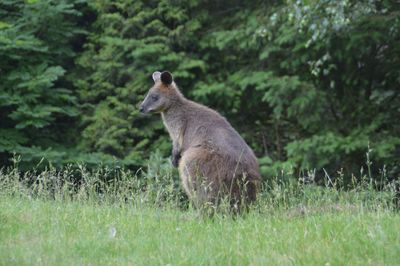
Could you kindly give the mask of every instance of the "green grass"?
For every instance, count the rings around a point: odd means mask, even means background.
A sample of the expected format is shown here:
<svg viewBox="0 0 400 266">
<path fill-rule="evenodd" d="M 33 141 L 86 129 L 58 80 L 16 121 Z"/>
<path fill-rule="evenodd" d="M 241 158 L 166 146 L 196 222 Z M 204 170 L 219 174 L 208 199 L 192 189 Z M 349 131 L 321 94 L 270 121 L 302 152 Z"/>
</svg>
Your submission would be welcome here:
<svg viewBox="0 0 400 266">
<path fill-rule="evenodd" d="M 92 172 L 79 168 L 84 183 L 77 189 L 71 180 L 71 170 L 22 173 L 15 169 L 0 171 L 0 265 L 304 265 L 400 265 L 400 213 L 395 210 L 392 199 L 394 195 L 389 186 L 381 192 L 373 190 L 369 181 L 350 190 L 344 190 L 294 182 L 281 183 L 274 182 L 260 194 L 258 202 L 247 212 L 237 216 L 227 214 L 226 210 L 220 209 L 211 217 L 192 207 L 182 195 L 174 173 L 169 170 L 159 169 L 140 174 L 119 171 L 116 180 L 104 179 L 110 173 L 103 170 Z"/>
<path fill-rule="evenodd" d="M 10 198 L 2 198 L 0 204 L 0 265 L 73 265 L 84 264 L 97 265 L 101 264 L 126 265 L 208 265 L 212 264 L 255 265 L 287 264 L 315 265 L 395 265 L 400 263 L 400 215 L 391 211 L 379 210 L 365 210 L 360 207 L 316 211 L 310 214 L 294 214 L 289 210 L 269 214 L 253 211 L 246 215 L 234 218 L 217 216 L 210 218 L 200 217 L 196 211 L 181 211 L 174 209 L 139 208 L 127 205 L 102 205 L 87 203 L 47 201 Z M 115 229 L 116 233 L 114 238 L 111 232 Z"/>
</svg>

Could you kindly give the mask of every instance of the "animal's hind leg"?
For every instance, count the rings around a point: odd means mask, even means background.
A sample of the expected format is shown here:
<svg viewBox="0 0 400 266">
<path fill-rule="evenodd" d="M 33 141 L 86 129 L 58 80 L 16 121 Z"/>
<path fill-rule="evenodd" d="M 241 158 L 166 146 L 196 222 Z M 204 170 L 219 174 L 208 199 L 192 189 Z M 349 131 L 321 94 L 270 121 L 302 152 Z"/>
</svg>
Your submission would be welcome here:
<svg viewBox="0 0 400 266">
<path fill-rule="evenodd" d="M 186 151 L 180 161 L 179 166 L 179 171 L 183 186 L 188 196 L 192 199 L 196 206 L 200 206 L 209 203 L 213 204 L 217 202 L 220 185 L 220 179 L 215 164 L 215 155 L 206 149 L 200 148 L 193 148 Z"/>
</svg>

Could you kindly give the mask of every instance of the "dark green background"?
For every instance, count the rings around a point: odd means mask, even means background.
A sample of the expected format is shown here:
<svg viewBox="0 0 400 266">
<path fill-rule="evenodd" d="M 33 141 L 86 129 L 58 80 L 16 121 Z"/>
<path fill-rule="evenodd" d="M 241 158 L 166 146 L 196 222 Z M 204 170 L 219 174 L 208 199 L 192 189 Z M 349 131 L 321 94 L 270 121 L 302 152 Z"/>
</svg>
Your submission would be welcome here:
<svg viewBox="0 0 400 266">
<path fill-rule="evenodd" d="M 163 156 L 169 156 L 170 142 L 159 117 L 139 115 L 137 106 L 152 83 L 151 74 L 157 70 L 169 70 L 186 96 L 217 110 L 227 118 L 256 152 L 265 178 L 276 175 L 282 170 L 300 173 L 304 169 L 343 175 L 349 179 L 368 169 L 374 177 L 397 178 L 400 172 L 400 8 L 396 1 L 213 1 L 185 0 L 129 1 L 81 0 L 61 1 L 38 0 L 18 1 L 0 0 L 0 161 L 2 165 L 10 164 L 13 154 L 20 154 L 24 167 L 34 167 L 44 158 L 40 165 L 48 163 L 57 166 L 78 162 L 90 165 L 120 165 L 134 169 L 146 165 L 150 154 L 157 152 Z"/>
</svg>

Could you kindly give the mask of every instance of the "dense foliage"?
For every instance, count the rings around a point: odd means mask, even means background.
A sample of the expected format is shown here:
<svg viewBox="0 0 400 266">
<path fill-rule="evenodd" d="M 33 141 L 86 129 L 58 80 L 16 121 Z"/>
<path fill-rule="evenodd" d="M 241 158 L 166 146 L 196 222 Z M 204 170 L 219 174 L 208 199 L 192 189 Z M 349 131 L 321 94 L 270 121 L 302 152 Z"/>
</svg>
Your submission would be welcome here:
<svg viewBox="0 0 400 266">
<path fill-rule="evenodd" d="M 57 166 L 73 161 L 92 163 L 116 163 L 135 168 L 146 164 L 150 155 L 158 150 L 165 157 L 169 155 L 170 142 L 158 116 L 141 116 L 136 108 L 151 84 L 151 73 L 156 70 L 171 70 L 184 95 L 220 111 L 252 146 L 260 160 L 264 177 L 275 175 L 283 168 L 296 171 L 316 169 L 316 174 L 333 173 L 351 178 L 350 173 L 358 174 L 362 166 L 370 175 L 387 178 L 398 178 L 400 171 L 400 94 L 400 6 L 392 1 L 267 1 L 200 1 L 196 0 L 124 1 L 84 0 L 56 1 L 47 0 L 13 1 L 0 2 L 0 161 L 6 165 L 14 152 L 22 154 L 22 158 L 31 164 L 36 164 L 43 156 Z"/>
<path fill-rule="evenodd" d="M 74 93 L 75 89 L 68 78 L 74 67 L 74 61 L 76 54 L 74 50 L 75 40 L 79 35 L 84 33 L 78 26 L 80 12 L 74 8 L 74 3 L 70 3 L 46 1 L 31 1 L 27 3 L 23 1 L 1 1 L 0 8 L 0 117 L 1 124 L 0 131 L 0 148 L 1 160 L 4 164 L 13 152 L 23 154 L 24 160 L 30 161 L 35 158 L 46 157 L 50 154 L 52 158 L 60 156 L 67 147 L 74 141 L 72 129 L 79 113 L 78 100 Z"/>
</svg>

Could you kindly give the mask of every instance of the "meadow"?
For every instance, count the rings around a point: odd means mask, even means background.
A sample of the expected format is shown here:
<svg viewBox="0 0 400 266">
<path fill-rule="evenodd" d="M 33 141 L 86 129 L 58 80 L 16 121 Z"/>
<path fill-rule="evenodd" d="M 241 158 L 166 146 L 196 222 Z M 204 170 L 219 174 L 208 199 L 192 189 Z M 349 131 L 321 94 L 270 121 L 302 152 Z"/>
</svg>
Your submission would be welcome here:
<svg viewBox="0 0 400 266">
<path fill-rule="evenodd" d="M 362 1 L 273 1 L 127 0 L 73 0 L 63 1 L 43 0 L 13 1 L 0 1 L 0 265 L 400 265 L 400 122 L 400 8 L 399 1 L 366 0 Z M 259 161 L 263 186 L 256 203 L 239 214 L 232 214 L 224 201 L 219 207 L 194 208 L 181 189 L 177 172 L 165 158 L 171 155 L 171 141 L 160 118 L 141 114 L 138 107 L 153 84 L 152 72 L 170 70 L 184 97 L 214 109 L 225 117 L 254 151 Z"/>
<path fill-rule="evenodd" d="M 223 205 L 211 215 L 193 207 L 181 191 L 176 173 L 167 166 L 134 173 L 121 169 L 106 169 L 90 170 L 79 167 L 67 167 L 61 171 L 50 169 L 41 171 L 21 172 L 17 167 L 5 168 L 0 172 L 0 265 L 398 265 L 400 261 L 400 215 L 393 202 L 395 194 L 392 184 L 388 184 L 379 191 L 375 190 L 372 180 L 366 179 L 353 188 L 345 189 L 332 185 L 321 186 L 311 182 L 292 181 L 283 182 L 281 177 L 266 184 L 257 201 L 248 211 L 238 215 L 231 214 Z"/>
</svg>

